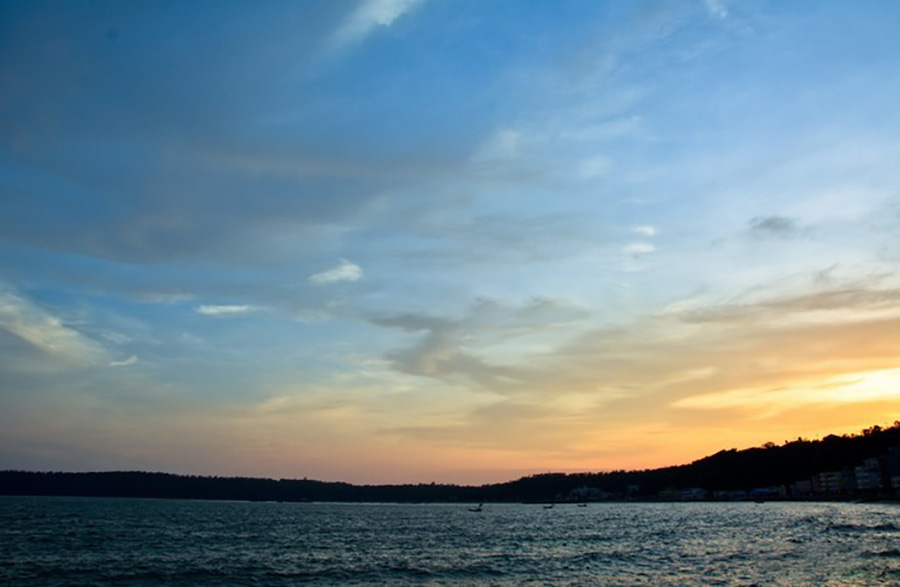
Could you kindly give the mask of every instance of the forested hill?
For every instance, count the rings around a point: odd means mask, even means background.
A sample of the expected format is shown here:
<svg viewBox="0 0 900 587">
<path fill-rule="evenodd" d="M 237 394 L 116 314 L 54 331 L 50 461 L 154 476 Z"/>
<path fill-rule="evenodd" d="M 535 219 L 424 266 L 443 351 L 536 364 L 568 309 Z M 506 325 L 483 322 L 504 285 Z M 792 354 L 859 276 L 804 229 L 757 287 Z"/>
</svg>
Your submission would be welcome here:
<svg viewBox="0 0 900 587">
<path fill-rule="evenodd" d="M 444 484 L 390 485 L 354 485 L 347 483 L 305 480 L 194 476 L 146 472 L 105 472 L 85 473 L 0 471 L 0 495 L 96 496 L 268 501 L 419 502 L 465 502 L 636 499 L 678 498 L 678 491 L 700 489 L 705 497 L 764 488 L 777 488 L 787 497 L 801 497 L 796 487 L 812 487 L 811 480 L 823 473 L 845 476 L 868 460 L 869 465 L 876 464 L 881 486 L 867 494 L 879 497 L 898 497 L 896 489 L 891 489 L 891 476 L 900 476 L 900 421 L 888 428 L 873 427 L 858 434 L 839 436 L 831 435 L 819 440 L 799 439 L 779 445 L 768 443 L 762 447 L 743 450 L 725 450 L 687 465 L 640 471 L 616 471 L 603 473 L 541 474 L 503 483 L 475 487 Z M 850 496 L 858 487 L 847 485 L 846 490 L 834 490 L 829 497 Z M 802 496 L 815 497 L 814 492 Z"/>
</svg>

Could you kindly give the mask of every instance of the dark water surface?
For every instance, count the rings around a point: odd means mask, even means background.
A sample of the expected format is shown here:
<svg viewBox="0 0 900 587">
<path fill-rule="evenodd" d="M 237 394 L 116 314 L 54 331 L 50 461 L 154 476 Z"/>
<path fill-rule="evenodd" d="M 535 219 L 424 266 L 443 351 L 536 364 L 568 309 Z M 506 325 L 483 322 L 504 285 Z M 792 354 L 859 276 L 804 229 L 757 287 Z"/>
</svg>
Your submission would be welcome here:
<svg viewBox="0 0 900 587">
<path fill-rule="evenodd" d="M 875 504 L 715 503 L 558 505 L 549 510 L 537 505 L 486 505 L 482 513 L 471 513 L 466 505 L 310 504 L 67 498 L 0 497 L 0 585 L 282 585 L 302 583 L 327 584 L 446 584 L 691 585 L 900 585 L 900 506 Z"/>
</svg>

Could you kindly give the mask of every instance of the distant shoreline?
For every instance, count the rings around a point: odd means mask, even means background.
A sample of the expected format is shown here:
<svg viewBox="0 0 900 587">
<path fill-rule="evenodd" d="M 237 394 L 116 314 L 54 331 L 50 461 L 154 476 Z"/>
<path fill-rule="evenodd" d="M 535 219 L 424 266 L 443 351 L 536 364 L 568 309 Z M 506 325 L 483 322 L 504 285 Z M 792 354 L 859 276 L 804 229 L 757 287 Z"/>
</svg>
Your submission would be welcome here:
<svg viewBox="0 0 900 587">
<path fill-rule="evenodd" d="M 591 506 L 635 504 L 735 504 L 739 503 L 759 505 L 787 503 L 814 503 L 827 504 L 832 503 L 864 505 L 868 504 L 891 505 L 900 506 L 900 497 L 884 498 L 867 500 L 844 498 L 788 498 L 765 500 L 740 499 L 736 500 L 710 499 L 686 500 L 667 500 L 658 498 L 636 499 L 616 499 L 582 502 L 558 501 L 499 501 L 485 502 L 463 501 L 381 501 L 285 500 L 228 499 L 224 498 L 143 496 L 48 494 L 14 494 L 0 493 L 0 498 L 56 498 L 89 499 L 185 501 L 197 502 L 278 504 L 309 505 L 443 505 L 470 506 L 478 502 L 486 506 L 494 505 L 557 506 L 564 508 Z"/>
<path fill-rule="evenodd" d="M 116 497 L 292 502 L 439 503 L 541 503 L 747 501 L 896 502 L 900 497 L 900 421 L 888 428 L 874 426 L 855 435 L 831 436 L 812 441 L 804 439 L 742 450 L 724 450 L 689 464 L 650 470 L 595 473 L 542 473 L 507 482 L 477 486 L 429 483 L 381 485 L 359 485 L 303 479 L 280 479 L 200 476 L 136 471 L 88 472 L 44 472 L 13 470 L 0 471 L 0 495 Z"/>
</svg>

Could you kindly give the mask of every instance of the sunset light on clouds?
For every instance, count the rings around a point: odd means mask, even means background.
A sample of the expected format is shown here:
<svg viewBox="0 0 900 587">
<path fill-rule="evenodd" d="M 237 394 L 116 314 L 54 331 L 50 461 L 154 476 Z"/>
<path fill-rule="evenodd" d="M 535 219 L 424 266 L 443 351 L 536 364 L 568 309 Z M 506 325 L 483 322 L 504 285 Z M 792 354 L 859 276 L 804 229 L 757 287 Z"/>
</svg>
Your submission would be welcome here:
<svg viewBox="0 0 900 587">
<path fill-rule="evenodd" d="M 900 420 L 900 8 L 896 1 L 567 1 L 366 0 L 286 2 L 0 2 L 0 470 L 140 470 L 367 482 L 496 482 L 538 472 L 634 469 L 686 463 L 725 448 L 851 432 Z"/>
</svg>

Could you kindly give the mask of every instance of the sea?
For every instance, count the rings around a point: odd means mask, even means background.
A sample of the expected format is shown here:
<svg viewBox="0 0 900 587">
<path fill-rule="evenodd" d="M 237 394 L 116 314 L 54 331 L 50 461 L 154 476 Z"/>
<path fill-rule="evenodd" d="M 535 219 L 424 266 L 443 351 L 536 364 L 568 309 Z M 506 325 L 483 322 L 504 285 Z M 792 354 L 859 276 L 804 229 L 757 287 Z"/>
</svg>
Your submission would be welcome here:
<svg viewBox="0 0 900 587">
<path fill-rule="evenodd" d="M 517 504 L 485 504 L 479 513 L 471 504 L 351 504 L 199 501 L 104 498 L 0 497 L 0 585 L 470 585 L 900 585 L 900 505 L 839 503 L 607 503 L 539 505 Z"/>
</svg>

